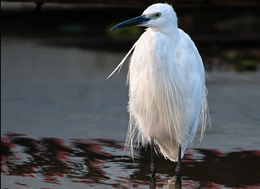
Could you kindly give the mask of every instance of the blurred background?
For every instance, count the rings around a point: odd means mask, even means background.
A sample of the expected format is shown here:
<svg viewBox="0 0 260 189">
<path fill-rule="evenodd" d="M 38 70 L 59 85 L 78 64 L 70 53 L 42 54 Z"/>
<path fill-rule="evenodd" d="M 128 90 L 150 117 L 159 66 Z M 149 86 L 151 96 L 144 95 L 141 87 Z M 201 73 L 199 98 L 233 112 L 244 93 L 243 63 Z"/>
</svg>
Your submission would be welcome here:
<svg viewBox="0 0 260 189">
<path fill-rule="evenodd" d="M 128 123 L 128 115 L 127 111 L 128 91 L 126 80 L 128 68 L 126 63 L 121 72 L 106 80 L 107 76 L 111 73 L 145 29 L 136 27 L 117 31 L 110 31 L 111 26 L 140 14 L 155 1 L 129 1 L 125 2 L 109 1 L 80 1 L 57 0 L 50 3 L 46 1 L 26 2 L 1 1 L 1 148 L 2 188 L 36 188 L 40 187 L 59 188 L 127 188 L 131 187 L 144 188 L 152 188 L 150 181 L 145 175 L 149 173 L 149 150 L 145 154 L 145 149 L 136 155 L 136 160 L 134 164 L 127 152 L 125 157 L 121 159 Z M 200 146 L 194 145 L 195 149 L 187 152 L 187 165 L 184 161 L 184 188 L 205 187 L 231 187 L 259 186 L 260 164 L 259 138 L 260 134 L 260 47 L 260 7 L 257 1 L 238 1 L 234 0 L 220 1 L 168 1 L 175 8 L 179 21 L 179 27 L 191 36 L 201 55 L 208 74 L 207 82 L 209 103 L 212 125 L 206 132 L 204 139 Z M 173 177 L 174 163 L 169 167 L 170 162 L 159 157 L 157 182 L 154 186 L 161 187 L 165 185 L 165 178 Z M 195 170 L 208 170 L 202 173 Z M 223 172 L 219 167 L 226 167 Z"/>
</svg>

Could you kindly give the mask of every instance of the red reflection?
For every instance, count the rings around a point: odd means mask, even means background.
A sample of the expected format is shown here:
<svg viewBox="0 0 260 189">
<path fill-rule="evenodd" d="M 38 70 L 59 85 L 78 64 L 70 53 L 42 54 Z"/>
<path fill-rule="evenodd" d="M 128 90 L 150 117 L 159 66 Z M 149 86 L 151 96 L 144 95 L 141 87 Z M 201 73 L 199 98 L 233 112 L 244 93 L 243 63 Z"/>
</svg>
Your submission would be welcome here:
<svg viewBox="0 0 260 189">
<path fill-rule="evenodd" d="M 108 185 L 112 187 L 124 188 L 128 188 L 130 183 L 133 187 L 152 186 L 164 187 L 165 183 L 165 177 L 173 175 L 175 164 L 160 157 L 157 158 L 158 163 L 158 173 L 156 179 L 151 183 L 150 178 L 146 176 L 149 174 L 150 156 L 149 149 L 141 149 L 138 157 L 136 157 L 134 163 L 129 156 L 122 158 L 123 148 L 123 143 L 114 140 L 96 139 L 88 140 L 74 139 L 70 145 L 65 144 L 63 140 L 55 138 L 48 138 L 34 139 L 22 134 L 8 133 L 1 140 L 1 168 L 2 174 L 7 175 L 37 178 L 42 178 L 42 182 L 61 185 L 61 179 L 68 179 L 72 182 L 95 186 L 99 184 Z M 260 183 L 260 150 L 229 152 L 231 153 L 224 153 L 218 150 L 208 149 L 194 149 L 187 152 L 183 161 L 183 180 L 182 185 L 186 188 L 222 188 L 223 186 L 237 188 L 241 187 L 246 188 L 251 188 L 258 187 Z M 117 172 L 111 180 L 111 170 L 113 170 L 113 166 L 119 167 L 123 174 L 117 176 Z M 25 184 L 18 182 L 16 184 L 22 186 L 27 186 Z M 196 159 L 196 154 L 200 154 L 200 159 Z M 130 171 L 130 175 L 126 174 Z"/>
</svg>

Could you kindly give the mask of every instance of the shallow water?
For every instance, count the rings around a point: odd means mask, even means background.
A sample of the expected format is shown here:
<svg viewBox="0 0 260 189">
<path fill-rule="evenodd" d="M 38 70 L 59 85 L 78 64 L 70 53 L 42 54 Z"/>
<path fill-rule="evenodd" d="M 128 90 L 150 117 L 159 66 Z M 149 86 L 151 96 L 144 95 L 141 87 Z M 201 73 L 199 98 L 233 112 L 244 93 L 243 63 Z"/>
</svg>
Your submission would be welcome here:
<svg viewBox="0 0 260 189">
<path fill-rule="evenodd" d="M 179 188 L 182 183 L 182 188 L 220 188 L 224 187 L 239 188 L 257 188 L 260 184 L 259 175 L 255 172 L 260 170 L 260 151 L 255 150 L 245 151 L 237 151 L 226 153 L 220 151 L 209 149 L 189 149 L 183 159 L 183 178 L 181 183 L 176 184 L 173 175 L 176 164 L 165 159 L 161 156 L 157 157 L 158 165 L 158 173 L 154 181 L 149 178 L 149 164 L 150 160 L 149 147 L 141 149 L 139 153 L 135 155 L 134 163 L 127 153 L 123 156 L 123 142 L 110 139 L 73 139 L 68 143 L 58 138 L 42 138 L 36 139 L 22 134 L 12 133 L 7 133 L 1 140 L 1 168 L 2 172 L 3 188 L 17 188 L 22 187 L 33 188 L 37 187 L 42 188 L 62 188 L 66 187 L 73 188 L 90 188 L 88 187 L 108 188 L 112 187 L 117 188 L 163 188 Z"/>
<path fill-rule="evenodd" d="M 127 102 L 127 89 L 125 82 L 127 71 L 127 65 L 123 68 L 122 72 L 107 81 L 105 79 L 125 54 L 119 53 L 112 53 L 100 51 L 92 51 L 73 48 L 64 48 L 48 46 L 34 42 L 3 39 L 2 43 L 2 64 L 1 125 L 1 168 L 2 188 L 156 188 L 180 188 L 180 183 L 175 184 L 174 175 L 175 163 L 166 160 L 162 157 L 158 157 L 158 173 L 155 180 L 149 179 L 150 160 L 149 147 L 140 150 L 136 155 L 134 163 L 127 151 L 122 158 L 125 137 L 127 130 L 128 117 L 126 108 Z M 183 178 L 181 183 L 183 188 L 255 188 L 260 187 L 260 162 L 258 118 L 259 107 L 256 103 L 259 97 L 259 72 L 248 74 L 239 74 L 232 72 L 209 72 L 210 79 L 208 83 L 210 108 L 213 127 L 207 129 L 204 139 L 199 149 L 188 149 L 183 161 Z M 240 95 L 231 95 L 235 93 Z"/>
</svg>

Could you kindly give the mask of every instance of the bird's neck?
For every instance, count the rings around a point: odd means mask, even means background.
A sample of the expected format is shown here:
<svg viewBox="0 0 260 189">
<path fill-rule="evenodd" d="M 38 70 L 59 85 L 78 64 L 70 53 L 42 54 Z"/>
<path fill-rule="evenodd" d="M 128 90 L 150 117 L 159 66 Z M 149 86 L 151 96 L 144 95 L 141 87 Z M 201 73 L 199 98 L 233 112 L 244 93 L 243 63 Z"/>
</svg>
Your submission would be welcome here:
<svg viewBox="0 0 260 189">
<path fill-rule="evenodd" d="M 171 42 L 174 46 L 178 43 L 180 39 L 180 35 L 179 30 L 177 26 L 174 25 L 170 27 L 166 27 L 164 28 L 159 30 L 155 28 L 150 28 L 152 32 L 160 32 L 166 36 L 167 36 L 167 37 Z"/>
<path fill-rule="evenodd" d="M 176 45 L 179 41 L 180 40 L 180 36 L 179 29 L 177 27 L 173 29 L 168 31 L 170 33 L 167 34 L 172 42 L 172 45 L 173 43 L 175 47 Z"/>
</svg>

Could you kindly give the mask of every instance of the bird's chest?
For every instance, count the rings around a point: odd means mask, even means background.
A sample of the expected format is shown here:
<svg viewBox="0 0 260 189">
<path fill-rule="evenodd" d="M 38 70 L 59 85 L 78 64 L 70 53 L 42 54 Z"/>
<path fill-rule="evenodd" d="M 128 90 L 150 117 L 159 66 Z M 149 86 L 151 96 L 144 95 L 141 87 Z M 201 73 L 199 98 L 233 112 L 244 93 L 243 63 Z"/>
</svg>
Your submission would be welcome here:
<svg viewBox="0 0 260 189">
<path fill-rule="evenodd" d="M 146 35 L 141 38 L 136 47 L 131 59 L 130 68 L 130 73 L 134 78 L 141 81 L 148 80 L 152 82 L 161 78 L 160 77 L 167 75 L 173 65 L 175 55 L 173 53 L 170 43 L 169 39 L 161 34 L 152 34 Z"/>
<path fill-rule="evenodd" d="M 166 37 L 162 36 L 152 36 L 148 35 L 143 37 L 136 47 L 131 59 L 130 66 L 130 95 L 133 101 L 136 101 L 139 107 L 143 103 L 148 107 L 152 105 L 147 106 L 147 103 L 153 104 L 158 96 L 157 94 L 163 93 L 168 84 L 172 85 L 174 75 L 173 71 L 175 55 L 174 54 L 171 47 L 170 42 Z"/>
</svg>

